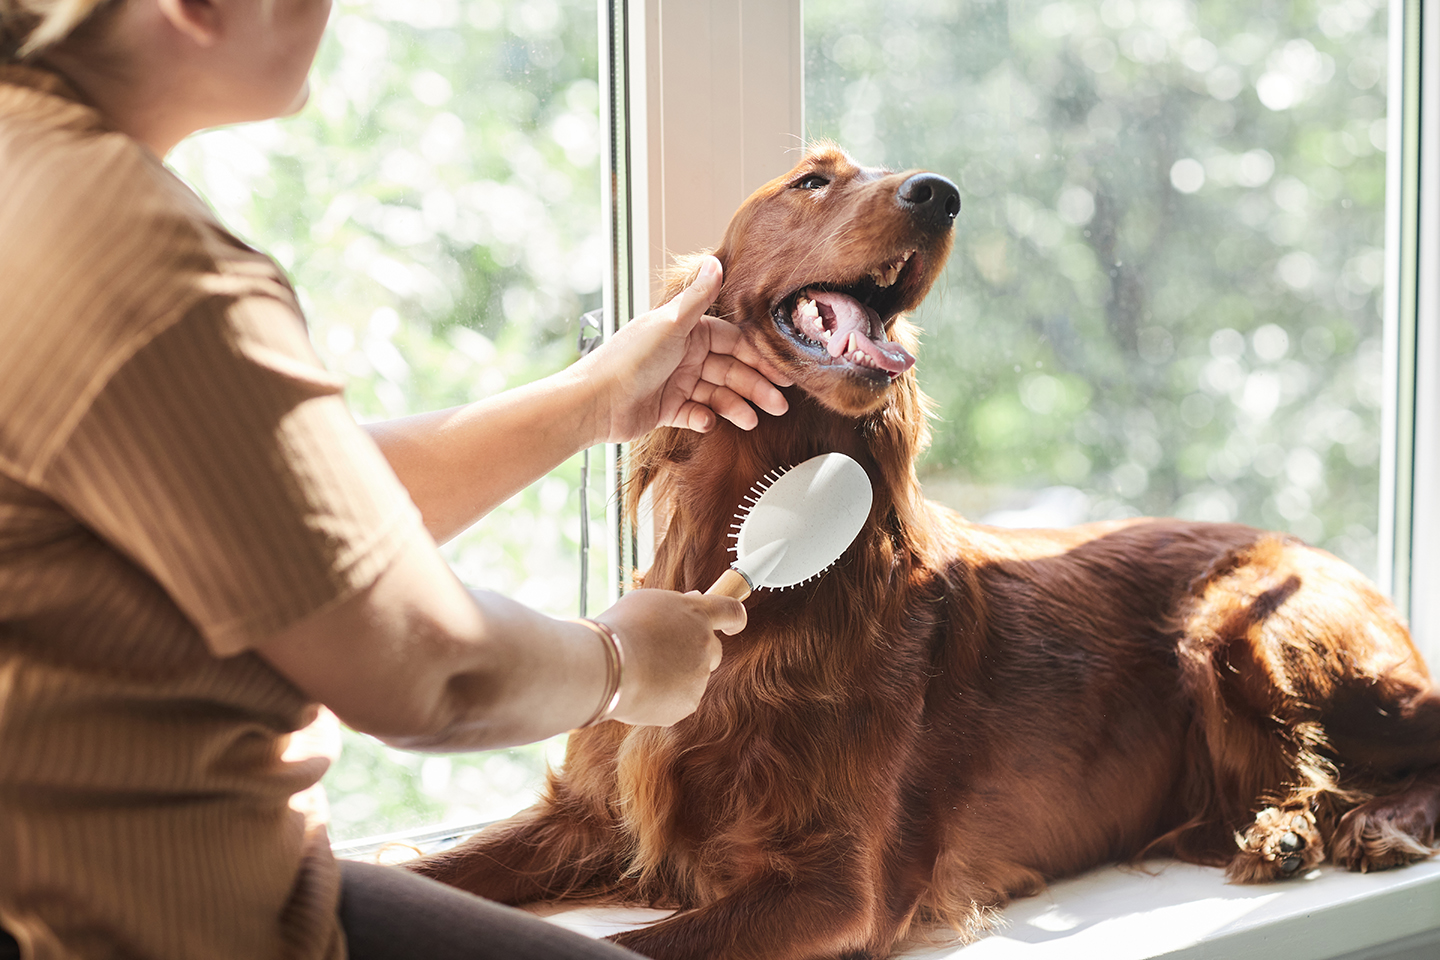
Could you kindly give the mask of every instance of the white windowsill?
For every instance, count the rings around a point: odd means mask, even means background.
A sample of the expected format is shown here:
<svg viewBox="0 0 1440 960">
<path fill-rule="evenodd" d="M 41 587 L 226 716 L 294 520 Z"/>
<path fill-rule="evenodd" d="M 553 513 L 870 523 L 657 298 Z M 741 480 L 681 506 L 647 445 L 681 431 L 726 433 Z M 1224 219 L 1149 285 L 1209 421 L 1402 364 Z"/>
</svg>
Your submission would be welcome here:
<svg viewBox="0 0 1440 960">
<path fill-rule="evenodd" d="M 1150 863 L 1146 869 L 1107 867 L 1052 885 L 1039 895 L 1015 902 L 1003 914 L 1003 925 L 988 937 L 969 946 L 915 947 L 900 955 L 908 960 L 1002 960 L 1006 958 L 1084 960 L 1222 960 L 1331 960 L 1335 958 L 1415 958 L 1440 956 L 1440 861 L 1432 860 L 1399 870 L 1363 875 L 1326 866 L 1288 882 L 1255 886 L 1226 884 L 1220 870 L 1173 862 Z M 666 911 L 581 905 L 550 914 L 552 922 L 594 936 L 604 936 L 665 917 Z"/>
</svg>

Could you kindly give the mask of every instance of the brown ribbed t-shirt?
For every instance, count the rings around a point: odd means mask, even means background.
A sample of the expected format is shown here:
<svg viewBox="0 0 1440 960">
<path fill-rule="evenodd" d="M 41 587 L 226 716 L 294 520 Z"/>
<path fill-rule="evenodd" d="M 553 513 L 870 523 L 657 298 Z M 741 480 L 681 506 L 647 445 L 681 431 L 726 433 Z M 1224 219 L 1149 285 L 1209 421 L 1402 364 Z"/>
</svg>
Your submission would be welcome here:
<svg viewBox="0 0 1440 960">
<path fill-rule="evenodd" d="M 28 67 L 0 64 L 0 921 L 31 959 L 120 957 L 167 960 L 261 960 L 344 957 L 337 917 L 338 875 L 323 830 L 289 807 L 290 796 L 319 780 L 327 757 L 282 758 L 292 733 L 314 718 L 316 705 L 250 650 L 282 628 L 371 584 L 408 537 L 424 535 L 415 509 L 378 450 L 347 413 L 338 382 L 322 368 L 310 347 L 294 293 L 276 264 L 226 233 L 203 203 L 140 144 L 110 129 L 58 76 Z"/>
</svg>

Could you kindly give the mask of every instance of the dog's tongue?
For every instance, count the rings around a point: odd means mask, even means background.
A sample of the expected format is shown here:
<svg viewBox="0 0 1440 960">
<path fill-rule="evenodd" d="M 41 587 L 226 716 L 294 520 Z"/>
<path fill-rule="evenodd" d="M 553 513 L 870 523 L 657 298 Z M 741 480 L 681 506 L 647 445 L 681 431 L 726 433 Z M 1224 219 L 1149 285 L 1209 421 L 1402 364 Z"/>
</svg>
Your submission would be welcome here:
<svg viewBox="0 0 1440 960">
<path fill-rule="evenodd" d="M 895 376 L 904 372 L 914 365 L 916 359 L 897 343 L 872 339 L 872 335 L 880 335 L 884 329 L 877 313 L 848 295 L 839 292 L 809 289 L 804 292 L 819 308 L 821 323 L 830 333 L 827 349 L 831 356 L 851 355 L 857 350 L 876 367 Z"/>
</svg>

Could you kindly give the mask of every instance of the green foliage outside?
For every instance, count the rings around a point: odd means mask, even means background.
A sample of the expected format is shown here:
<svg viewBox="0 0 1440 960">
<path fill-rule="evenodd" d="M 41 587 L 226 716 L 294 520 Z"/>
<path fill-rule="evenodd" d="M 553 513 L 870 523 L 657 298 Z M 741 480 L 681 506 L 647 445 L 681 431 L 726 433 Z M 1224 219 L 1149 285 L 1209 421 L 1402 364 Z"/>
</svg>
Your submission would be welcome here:
<svg viewBox="0 0 1440 960">
<path fill-rule="evenodd" d="M 1140 513 L 1241 521 L 1292 531 L 1372 571 L 1375 565 L 1384 158 L 1385 16 L 1381 1 L 1037 0 L 806 0 L 806 133 L 837 140 L 863 162 L 933 169 L 958 181 L 964 201 L 951 265 L 918 317 L 926 332 L 919 369 L 940 416 L 924 472 L 929 493 L 977 518 L 1054 524 Z M 596 15 L 593 0 L 339 0 L 314 76 L 312 103 L 295 119 L 208 133 L 181 146 L 173 165 L 203 191 L 236 232 L 276 255 L 299 286 L 319 353 L 350 381 L 349 403 L 363 421 L 463 403 L 552 372 L 575 359 L 576 318 L 599 303 L 604 254 L 600 209 Z M 344 757 L 326 779 L 339 841 L 441 822 L 488 820 L 525 805 L 559 742 L 485 754 L 432 757 L 393 751 L 347 731 Z M 462 579 L 557 615 L 574 615 L 578 583 L 579 465 L 572 460 L 445 548 Z M 592 558 L 591 597 L 605 596 L 604 550 Z"/>
<path fill-rule="evenodd" d="M 949 270 L 917 316 L 926 331 L 919 371 L 941 417 L 924 473 L 930 493 L 976 518 L 998 510 L 1007 521 L 1057 523 L 1140 514 L 1231 520 L 1294 532 L 1373 573 L 1376 563 L 1384 197 L 1386 17 L 1383 0 L 1260 0 L 1253 2 L 1022 0 L 806 0 L 806 116 L 809 136 L 835 138 L 862 162 L 933 169 L 958 181 L 964 202 Z"/>
<path fill-rule="evenodd" d="M 313 74 L 311 103 L 295 118 L 208 133 L 188 141 L 173 156 L 173 166 L 202 191 L 236 233 L 278 257 L 299 287 L 317 349 L 329 367 L 348 378 L 347 400 L 362 422 L 462 404 L 554 372 L 575 360 L 579 314 L 599 305 L 604 253 L 600 208 L 596 10 L 593 0 L 339 0 Z M 430 757 L 393 750 L 347 730 L 342 759 L 326 777 L 336 841 L 439 823 L 473 822 L 512 813 L 530 799 L 556 743 L 481 754 Z M 499 592 L 556 616 L 576 616 L 579 578 L 579 458 L 509 501 L 444 550 L 466 584 Z M 591 598 L 606 596 L 605 550 L 592 550 Z M 592 514 L 603 520 L 604 495 L 597 481 L 591 499 Z M 605 544 L 602 526 L 592 524 L 592 543 Z"/>
</svg>

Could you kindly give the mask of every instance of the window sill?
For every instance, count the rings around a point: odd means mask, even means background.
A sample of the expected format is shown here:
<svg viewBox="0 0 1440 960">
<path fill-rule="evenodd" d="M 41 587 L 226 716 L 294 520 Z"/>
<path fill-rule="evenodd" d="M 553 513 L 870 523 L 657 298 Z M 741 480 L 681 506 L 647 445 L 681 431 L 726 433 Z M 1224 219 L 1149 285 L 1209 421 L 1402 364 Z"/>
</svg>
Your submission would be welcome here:
<svg viewBox="0 0 1440 960">
<path fill-rule="evenodd" d="M 1226 884 L 1219 870 L 1172 862 L 1149 864 L 1147 873 L 1135 868 L 1107 867 L 1051 885 L 1044 893 L 1014 903 L 1002 915 L 1002 926 L 992 935 L 970 946 L 919 947 L 899 955 L 908 960 L 1002 960 L 1006 958 L 1085 960 L 1143 960 L 1157 957 L 1172 960 L 1383 960 L 1409 960 L 1440 955 L 1440 861 L 1434 860 L 1393 871 L 1362 876 L 1327 866 L 1284 884 L 1248 886 Z M 584 906 L 552 913 L 551 921 L 593 936 L 604 936 L 664 917 L 665 911 Z"/>
</svg>

